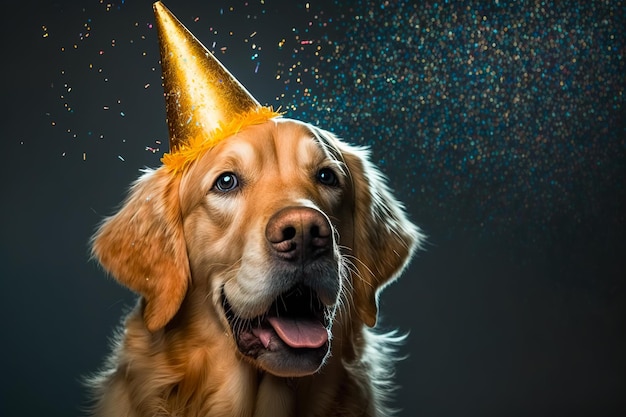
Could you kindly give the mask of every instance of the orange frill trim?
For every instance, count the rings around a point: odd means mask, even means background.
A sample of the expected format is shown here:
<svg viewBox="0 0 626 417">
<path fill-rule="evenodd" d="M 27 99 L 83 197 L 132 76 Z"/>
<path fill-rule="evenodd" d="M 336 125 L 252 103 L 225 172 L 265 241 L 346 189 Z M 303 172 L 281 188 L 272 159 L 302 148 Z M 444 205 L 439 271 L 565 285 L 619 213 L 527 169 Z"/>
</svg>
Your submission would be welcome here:
<svg viewBox="0 0 626 417">
<path fill-rule="evenodd" d="M 263 123 L 282 114 L 273 110 L 273 108 L 262 106 L 237 115 L 233 119 L 226 123 L 220 122 L 220 126 L 206 136 L 194 137 L 190 138 L 189 141 L 174 152 L 164 154 L 160 161 L 174 173 L 185 170 L 192 162 L 196 160 L 205 152 L 210 149 L 223 140 L 237 133 L 242 129 L 248 126 Z"/>
</svg>

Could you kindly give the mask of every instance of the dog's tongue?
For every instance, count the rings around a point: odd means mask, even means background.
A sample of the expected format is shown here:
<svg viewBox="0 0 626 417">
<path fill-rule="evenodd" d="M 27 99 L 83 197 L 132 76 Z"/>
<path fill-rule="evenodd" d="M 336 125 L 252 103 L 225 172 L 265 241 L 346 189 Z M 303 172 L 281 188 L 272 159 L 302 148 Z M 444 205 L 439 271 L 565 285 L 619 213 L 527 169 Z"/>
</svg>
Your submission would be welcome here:
<svg viewBox="0 0 626 417">
<path fill-rule="evenodd" d="M 324 345 L 328 340 L 328 332 L 321 322 L 313 319 L 305 319 L 303 318 L 297 319 L 282 317 L 269 317 L 268 321 L 281 339 L 289 346 L 295 348 L 318 348 Z"/>
</svg>

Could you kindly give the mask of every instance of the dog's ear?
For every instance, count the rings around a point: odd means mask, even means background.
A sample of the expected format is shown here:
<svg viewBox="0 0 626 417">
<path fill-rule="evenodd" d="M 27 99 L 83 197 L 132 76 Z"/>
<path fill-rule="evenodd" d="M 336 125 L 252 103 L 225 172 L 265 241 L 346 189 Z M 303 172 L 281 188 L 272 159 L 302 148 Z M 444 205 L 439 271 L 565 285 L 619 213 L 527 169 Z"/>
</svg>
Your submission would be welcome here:
<svg viewBox="0 0 626 417">
<path fill-rule="evenodd" d="M 114 276 L 119 282 L 143 296 L 145 300 L 143 316 L 147 328 L 153 332 L 160 329 L 168 323 L 177 312 L 187 291 L 190 273 L 183 231 L 179 198 L 179 176 L 173 176 L 162 168 L 144 174 L 132 187 L 127 199 L 118 213 L 106 219 L 92 238 L 92 252 L 106 270 Z"/>
<path fill-rule="evenodd" d="M 354 231 L 352 253 L 355 258 L 352 262 L 358 273 L 353 279 L 353 295 L 354 307 L 360 319 L 371 328 L 376 325 L 378 306 L 378 294 L 380 290 L 398 276 L 407 264 L 414 250 L 419 244 L 422 236 L 417 226 L 409 221 L 401 203 L 394 198 L 388 187 L 384 175 L 369 161 L 369 153 L 366 149 L 340 144 L 341 153 L 349 172 L 353 188 L 354 201 L 353 211 Z"/>
</svg>

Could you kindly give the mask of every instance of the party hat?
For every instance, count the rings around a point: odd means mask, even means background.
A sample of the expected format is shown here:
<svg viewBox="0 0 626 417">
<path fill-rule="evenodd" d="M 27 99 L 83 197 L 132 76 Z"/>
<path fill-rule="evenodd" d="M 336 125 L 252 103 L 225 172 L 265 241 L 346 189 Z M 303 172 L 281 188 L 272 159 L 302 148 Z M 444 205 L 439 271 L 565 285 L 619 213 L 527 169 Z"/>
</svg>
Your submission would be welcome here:
<svg viewBox="0 0 626 417">
<path fill-rule="evenodd" d="M 236 133 L 241 129 L 247 126 L 264 122 L 280 114 L 267 107 L 262 106 L 214 56 L 161 2 L 156 2 L 153 7 L 155 12 L 160 48 L 167 121 L 169 132 L 170 152 L 164 155 L 162 162 L 176 172 L 182 169 L 220 141 Z"/>
</svg>

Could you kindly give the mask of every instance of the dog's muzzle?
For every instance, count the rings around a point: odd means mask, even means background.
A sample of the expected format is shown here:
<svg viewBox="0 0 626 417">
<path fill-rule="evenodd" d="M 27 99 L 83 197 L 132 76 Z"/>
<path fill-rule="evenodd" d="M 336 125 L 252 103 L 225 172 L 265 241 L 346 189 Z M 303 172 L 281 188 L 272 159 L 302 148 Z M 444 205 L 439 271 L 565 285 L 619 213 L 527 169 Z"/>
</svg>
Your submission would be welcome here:
<svg viewBox="0 0 626 417">
<path fill-rule="evenodd" d="M 341 286 L 340 262 L 330 221 L 321 211 L 307 207 L 287 207 L 274 214 L 267 223 L 265 233 L 271 264 L 269 275 L 276 290 L 276 298 L 262 315 L 252 318 L 243 318 L 235 314 L 236 307 L 222 288 L 222 304 L 239 350 L 244 356 L 254 359 L 262 368 L 279 376 L 299 376 L 314 373 L 321 367 L 330 352 L 331 330 Z"/>
</svg>

